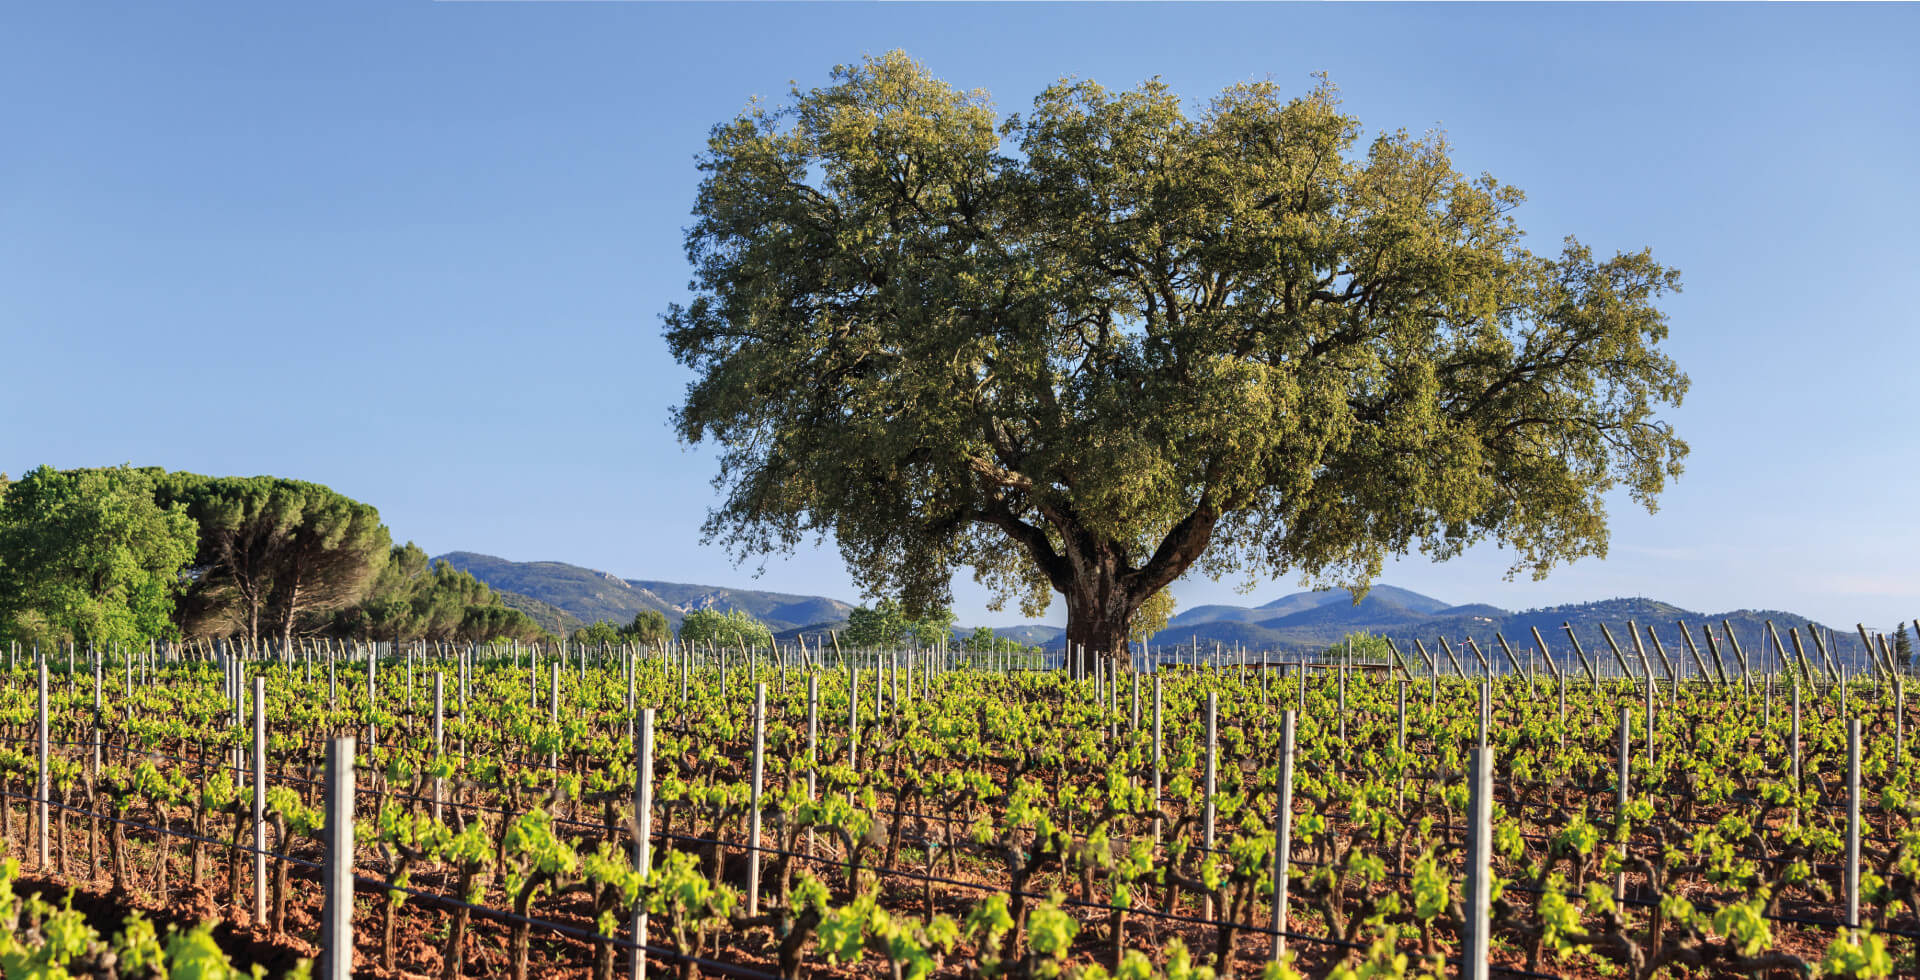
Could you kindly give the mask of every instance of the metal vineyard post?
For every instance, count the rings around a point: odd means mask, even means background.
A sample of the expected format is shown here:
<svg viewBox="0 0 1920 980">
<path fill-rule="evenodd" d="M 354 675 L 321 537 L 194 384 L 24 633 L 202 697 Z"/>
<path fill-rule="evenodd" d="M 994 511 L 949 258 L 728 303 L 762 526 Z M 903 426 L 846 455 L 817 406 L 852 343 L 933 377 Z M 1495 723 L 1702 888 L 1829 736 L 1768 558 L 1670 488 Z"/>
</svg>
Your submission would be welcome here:
<svg viewBox="0 0 1920 980">
<path fill-rule="evenodd" d="M 748 917 L 756 917 L 759 913 L 760 894 L 762 805 L 766 704 L 766 684 L 755 682 L 749 821 Z"/>
<path fill-rule="evenodd" d="M 1137 670 L 1132 673 L 1131 710 L 1130 732 L 1137 732 L 1140 726 L 1141 714 L 1141 675 Z"/>
<path fill-rule="evenodd" d="M 435 671 L 433 678 L 433 713 L 432 734 L 436 764 L 444 754 L 444 679 L 442 671 Z M 436 774 L 433 780 L 433 799 L 432 803 L 433 819 L 437 822 L 442 819 L 443 780 Z"/>
<path fill-rule="evenodd" d="M 348 736 L 330 739 L 327 752 L 324 830 L 326 844 L 323 862 L 324 907 L 321 921 L 319 979 L 324 980 L 351 980 L 354 955 L 352 925 L 354 873 L 355 738 Z"/>
<path fill-rule="evenodd" d="M 1630 709 L 1622 705 L 1619 711 L 1616 811 L 1616 824 L 1621 827 L 1625 826 L 1625 813 L 1628 802 L 1630 773 Z M 1620 902 L 1625 896 L 1625 872 L 1616 872 L 1615 885 L 1615 899 Z M 1622 833 L 1620 843 L 1624 859 L 1627 842 L 1626 837 Z"/>
<path fill-rule="evenodd" d="M 1203 843 L 1206 853 L 1211 853 L 1215 844 L 1216 791 L 1217 771 L 1217 693 L 1209 689 L 1207 694 L 1206 711 L 1206 757 L 1205 766 Z M 1208 894 L 1205 903 L 1205 917 L 1212 919 L 1214 907 L 1212 895 Z"/>
<path fill-rule="evenodd" d="M 1488 745 L 1491 724 L 1492 704 L 1492 687 L 1491 680 L 1483 678 L 1478 686 L 1480 695 L 1478 717 L 1478 747 L 1485 749 Z"/>
<path fill-rule="evenodd" d="M 648 708 L 641 711 L 636 734 L 635 753 L 636 785 L 634 801 L 635 823 L 635 844 L 633 856 L 633 869 L 640 877 L 644 885 L 651 872 L 651 848 L 653 784 L 652 777 L 654 750 L 654 709 Z M 632 980 L 646 980 L 648 918 L 646 898 L 644 892 L 635 905 L 631 922 L 633 946 L 629 950 L 629 974 Z"/>
<path fill-rule="evenodd" d="M 809 802 L 817 800 L 817 761 L 819 726 L 819 710 L 820 700 L 818 671 L 809 670 L 807 691 L 807 756 L 808 760 L 807 777 L 807 793 Z M 807 854 L 813 854 L 814 834 L 813 828 L 809 826 L 807 832 Z"/>
<path fill-rule="evenodd" d="M 1407 682 L 1403 680 L 1398 682 L 1396 704 L 1397 719 L 1396 738 L 1395 745 L 1397 750 L 1404 750 L 1406 735 L 1406 700 Z"/>
<path fill-rule="evenodd" d="M 1461 951 L 1460 976 L 1463 980 L 1487 980 L 1489 973 L 1490 908 L 1493 781 L 1493 757 L 1490 749 L 1480 748 L 1471 751 L 1469 809 L 1466 822 L 1468 838 L 1466 877 L 1464 892 L 1465 908 L 1464 936 Z"/>
<path fill-rule="evenodd" d="M 1162 715 L 1163 699 L 1161 674 L 1156 670 L 1153 681 L 1152 698 L 1152 784 L 1154 815 L 1153 836 L 1156 846 L 1160 842 L 1162 831 L 1162 796 L 1163 780 Z"/>
<path fill-rule="evenodd" d="M 1800 684 L 1797 679 L 1793 689 L 1792 721 L 1790 748 L 1792 780 L 1795 794 L 1800 793 L 1802 788 L 1801 769 L 1801 720 L 1802 712 Z"/>
<path fill-rule="evenodd" d="M 370 754 L 377 745 L 377 732 L 372 720 L 376 703 L 377 682 L 378 640 L 369 644 L 367 652 L 367 667 L 366 690 L 368 706 L 368 721 L 366 738 Z"/>
<path fill-rule="evenodd" d="M 1292 709 L 1282 713 L 1282 724 L 1278 781 L 1278 800 L 1275 819 L 1275 847 L 1273 861 L 1273 888 L 1274 892 L 1272 922 L 1273 931 L 1272 956 L 1277 962 L 1285 952 L 1285 933 L 1288 921 L 1291 819 L 1296 715 Z"/>
<path fill-rule="evenodd" d="M 1861 723 L 1859 718 L 1849 718 L 1847 723 L 1848 741 L 1848 763 L 1847 786 L 1848 798 L 1846 856 L 1846 870 L 1847 926 L 1857 929 L 1860 925 L 1860 910 L 1861 858 L 1860 849 L 1861 794 L 1860 781 L 1861 759 Z"/>
<path fill-rule="evenodd" d="M 265 677 L 255 676 L 253 680 L 252 743 L 252 817 L 253 827 L 254 917 L 256 927 L 266 921 L 268 910 L 267 850 L 267 823 L 265 813 L 266 779 L 267 758 L 266 753 Z"/>
<path fill-rule="evenodd" d="M 49 818 L 50 781 L 49 776 L 49 741 L 48 670 L 45 658 L 41 656 L 38 663 L 37 765 L 37 776 L 34 801 L 38 867 L 44 871 L 50 863 Z"/>
</svg>

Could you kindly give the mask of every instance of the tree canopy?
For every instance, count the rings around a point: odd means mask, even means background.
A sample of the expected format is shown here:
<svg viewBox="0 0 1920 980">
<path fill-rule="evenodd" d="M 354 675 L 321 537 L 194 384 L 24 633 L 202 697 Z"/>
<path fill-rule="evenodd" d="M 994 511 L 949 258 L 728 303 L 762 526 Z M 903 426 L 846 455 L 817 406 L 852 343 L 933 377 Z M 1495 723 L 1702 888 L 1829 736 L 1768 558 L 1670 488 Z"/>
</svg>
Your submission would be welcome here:
<svg viewBox="0 0 1920 980">
<path fill-rule="evenodd" d="M 1687 451 L 1657 410 L 1681 402 L 1688 380 L 1659 348 L 1669 326 L 1656 301 L 1680 282 L 1645 250 L 1600 257 L 1571 237 L 1554 255 L 1529 252 L 1513 214 L 1524 196 L 1492 178 L 1458 173 L 1443 135 L 1387 131 L 1367 140 L 1327 83 L 1291 99 L 1270 81 L 1234 85 L 1192 112 L 1159 80 L 1120 92 L 1080 79 L 1048 86 L 1026 114 L 1000 117 L 984 93 L 959 91 L 899 52 L 836 68 L 827 87 L 794 92 L 786 106 L 755 105 L 711 131 L 688 235 L 692 298 L 666 310 L 663 332 L 676 358 L 696 374 L 673 418 L 682 440 L 717 444 L 722 500 L 704 530 L 744 558 L 832 535 L 864 590 L 920 610 L 946 605 L 952 573 L 960 567 L 1031 615 L 1062 594 L 1072 647 L 1117 656 L 1139 606 L 1185 573 L 1287 576 L 1364 588 L 1390 556 L 1416 551 L 1444 560 L 1485 539 L 1511 549 L 1514 574 L 1606 552 L 1608 494 L 1618 488 L 1650 510 Z"/>
<path fill-rule="evenodd" d="M 900 603 L 886 598 L 871 608 L 859 606 L 850 612 L 843 638 L 850 645 L 863 648 L 883 648 L 900 646 L 911 640 L 917 647 L 928 648 L 941 644 L 949 636 L 954 620 L 952 611 L 944 607 L 926 612 L 917 617 L 909 617 Z"/>
<path fill-rule="evenodd" d="M 445 563 L 433 567 L 424 551 L 412 543 L 393 548 L 375 509 L 317 484 L 268 477 L 232 478 L 125 467 L 58 471 L 42 466 L 15 485 L 0 474 L 0 636 L 33 641 L 134 642 L 173 636 L 239 634 L 259 643 L 265 633 L 285 644 L 297 630 L 373 639 L 454 641 L 533 640 L 547 636 L 528 614 L 507 606 L 487 585 Z M 646 622 L 652 636 L 666 635 L 665 618 Z"/>
<path fill-rule="evenodd" d="M 1328 647 L 1319 654 L 1319 661 L 1326 663 L 1376 663 L 1391 664 L 1395 662 L 1391 645 L 1385 636 L 1372 634 L 1365 631 L 1359 631 L 1349 634 L 1340 641 Z"/>
<path fill-rule="evenodd" d="M 31 643 L 129 644 L 173 635 L 170 618 L 195 546 L 195 525 L 182 508 L 156 504 L 151 474 L 127 467 L 58 471 L 42 465 L 16 482 L 0 485 L 0 632 Z"/>
<path fill-rule="evenodd" d="M 680 642 L 699 645 L 711 644 L 721 648 L 744 649 L 764 648 L 772 646 L 772 635 L 769 628 L 744 611 L 738 609 L 725 612 L 714 609 L 697 609 L 686 614 L 682 621 L 679 632 Z"/>
<path fill-rule="evenodd" d="M 661 647 L 672 638 L 672 631 L 665 615 L 658 610 L 638 610 L 631 622 L 624 626 L 605 620 L 597 621 L 574 632 L 571 638 L 574 642 L 592 646 L 633 644 L 642 647 Z"/>
<path fill-rule="evenodd" d="M 1170 590 L 1162 589 L 1146 599 L 1137 607 L 1130 622 L 1128 638 L 1131 642 L 1140 643 L 1148 641 L 1167 626 L 1177 602 Z"/>
<path fill-rule="evenodd" d="M 197 625 L 218 624 L 255 640 L 269 634 L 288 645 L 303 619 L 315 620 L 359 600 L 387 560 L 392 540 L 376 509 L 321 485 L 275 477 L 209 477 L 177 472 L 163 478 L 161 500 L 183 504 L 199 526 L 199 542 L 184 616 Z"/>
<path fill-rule="evenodd" d="M 1008 653 L 1037 653 L 1041 651 L 1040 647 L 1022 643 L 1012 638 L 998 635 L 992 628 L 983 626 L 977 628 L 965 637 L 962 645 L 965 650 L 973 652 Z"/>
</svg>

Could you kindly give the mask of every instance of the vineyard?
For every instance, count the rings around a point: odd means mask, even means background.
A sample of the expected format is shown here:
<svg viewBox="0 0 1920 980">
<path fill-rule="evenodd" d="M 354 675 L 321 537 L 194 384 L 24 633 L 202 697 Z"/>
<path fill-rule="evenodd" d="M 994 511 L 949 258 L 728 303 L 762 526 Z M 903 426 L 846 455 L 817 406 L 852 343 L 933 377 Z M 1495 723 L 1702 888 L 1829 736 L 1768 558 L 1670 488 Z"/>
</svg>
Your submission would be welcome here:
<svg viewBox="0 0 1920 980">
<path fill-rule="evenodd" d="M 0 835 L 6 843 L 0 960 L 8 976 L 576 977 L 923 978 L 1483 977 L 1913 975 L 1920 922 L 1920 793 L 1907 749 L 1901 676 L 1881 665 L 1857 679 L 1794 655 L 1689 675 L 1660 667 L 1641 657 L 1612 677 L 1557 650 L 1525 669 L 1502 640 L 1504 661 L 1413 653 L 1386 667 L 1138 661 L 1086 677 L 944 652 L 759 651 L 310 646 L 264 654 L 198 648 L 15 655 L 0 689 Z"/>
</svg>

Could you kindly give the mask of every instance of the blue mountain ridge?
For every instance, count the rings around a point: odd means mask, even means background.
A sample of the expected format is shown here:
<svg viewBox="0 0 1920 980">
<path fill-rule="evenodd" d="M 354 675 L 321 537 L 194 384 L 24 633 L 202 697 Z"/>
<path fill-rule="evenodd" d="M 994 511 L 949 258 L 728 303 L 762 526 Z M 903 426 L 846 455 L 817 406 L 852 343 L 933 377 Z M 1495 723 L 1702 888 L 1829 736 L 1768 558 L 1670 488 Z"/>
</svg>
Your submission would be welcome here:
<svg viewBox="0 0 1920 980">
<path fill-rule="evenodd" d="M 1324 650 L 1357 630 L 1388 636 L 1411 658 L 1416 638 L 1438 657 L 1441 636 L 1458 647 L 1471 636 L 1487 656 L 1498 658 L 1496 634 L 1503 635 L 1521 656 L 1534 645 L 1532 633 L 1536 628 L 1557 657 L 1572 657 L 1565 627 L 1569 625 L 1590 657 L 1611 659 L 1603 624 L 1630 659 L 1634 656 L 1626 624 L 1636 622 L 1650 657 L 1655 655 L 1647 631 L 1650 626 L 1672 660 L 1690 659 L 1677 625 L 1683 621 L 1705 656 L 1701 624 L 1711 624 L 1718 638 L 1728 627 L 1746 655 L 1764 663 L 1776 657 L 1765 629 L 1770 620 L 1788 651 L 1790 627 L 1807 637 L 1809 618 L 1778 610 L 1741 610 L 1704 614 L 1649 598 L 1620 598 L 1513 612 L 1486 603 L 1454 604 L 1389 584 L 1375 584 L 1356 605 L 1347 589 L 1300 591 L 1254 606 L 1212 604 L 1181 610 L 1148 642 L 1163 647 L 1237 648 L 1291 655 Z M 662 612 L 674 626 L 692 609 L 743 610 L 768 624 L 782 643 L 804 634 L 811 639 L 844 626 L 853 604 L 834 598 L 645 579 L 626 579 L 604 572 L 555 561 L 517 562 L 472 552 L 451 552 L 435 558 L 470 573 L 516 603 L 552 618 L 557 609 L 565 629 L 601 619 L 626 623 L 642 608 Z M 1044 623 L 996 627 L 996 632 L 1025 643 L 1058 648 L 1064 645 L 1064 629 Z M 1831 652 L 1844 664 L 1864 666 L 1863 645 L 1853 630 L 1812 624 L 1824 638 L 1831 634 Z"/>
</svg>

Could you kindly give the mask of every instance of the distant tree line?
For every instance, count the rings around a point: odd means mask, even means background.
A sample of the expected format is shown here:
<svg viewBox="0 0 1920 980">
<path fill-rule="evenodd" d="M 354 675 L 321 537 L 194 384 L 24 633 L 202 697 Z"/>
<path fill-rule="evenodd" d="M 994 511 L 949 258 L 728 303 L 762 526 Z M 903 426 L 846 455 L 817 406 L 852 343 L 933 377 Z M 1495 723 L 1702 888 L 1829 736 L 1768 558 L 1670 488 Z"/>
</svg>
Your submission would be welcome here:
<svg viewBox="0 0 1920 980">
<path fill-rule="evenodd" d="M 744 610 L 723 611 L 709 608 L 692 610 L 683 617 L 679 634 L 681 642 L 699 646 L 739 649 L 764 649 L 774 645 L 771 630 Z"/>
<path fill-rule="evenodd" d="M 605 645 L 663 646 L 673 638 L 673 633 L 665 614 L 654 610 L 642 610 L 636 614 L 630 624 L 622 626 L 610 621 L 598 621 L 571 633 L 572 642 L 595 647 Z"/>
<path fill-rule="evenodd" d="M 96 646 L 212 636 L 288 644 L 301 635 L 407 641 L 533 640 L 546 635 L 528 615 L 509 607 L 483 583 L 444 564 L 436 567 L 413 543 L 395 546 L 376 509 L 319 484 L 271 476 L 219 477 L 128 466 L 63 470 L 41 466 L 14 482 L 0 475 L 0 640 L 45 645 L 67 642 Z"/>
<path fill-rule="evenodd" d="M 973 633 L 969 634 L 962 645 L 965 650 L 972 652 L 1003 654 L 1034 654 L 1042 652 L 1041 646 L 1022 643 L 1010 637 L 998 635 L 992 628 L 983 626 L 975 629 Z"/>
<path fill-rule="evenodd" d="M 385 564 L 362 599 L 338 611 L 322 632 L 337 636 L 400 641 L 483 642 L 506 640 L 525 642 L 550 638 L 526 612 L 510 607 L 484 583 L 446 563 L 432 564 L 423 550 L 410 542 L 391 548 Z"/>
<path fill-rule="evenodd" d="M 1318 660 L 1323 663 L 1383 663 L 1390 664 L 1394 662 L 1391 646 L 1386 637 L 1361 631 L 1348 634 L 1340 641 L 1320 652 Z"/>
<path fill-rule="evenodd" d="M 879 602 L 872 608 L 861 606 L 850 611 L 842 640 L 853 647 L 874 649 L 913 646 L 928 648 L 939 646 L 949 636 L 954 620 L 952 610 L 944 608 L 931 609 L 917 617 L 910 617 L 903 606 L 895 600 L 887 599 Z"/>
<path fill-rule="evenodd" d="M 107 646 L 214 636 L 286 645 L 303 636 L 389 641 L 483 642 L 557 639 L 470 574 L 431 560 L 415 543 L 395 544 L 377 509 L 320 484 L 272 476 L 221 477 L 128 466 L 58 470 L 42 465 L 13 482 L 0 473 L 0 644 Z M 842 641 L 856 647 L 935 646 L 950 641 L 955 615 L 944 607 L 913 616 L 891 599 L 852 610 Z M 685 615 L 678 631 L 681 642 L 739 649 L 773 646 L 771 629 L 743 610 L 699 609 Z M 627 624 L 596 622 L 574 631 L 568 639 L 587 644 L 661 646 L 675 637 L 666 615 L 646 609 Z M 1024 653 L 1038 650 L 982 627 L 956 645 L 975 652 Z M 1157 629 L 1171 608 L 1170 597 L 1139 621 Z"/>
<path fill-rule="evenodd" d="M 871 608 L 863 606 L 851 610 L 843 638 L 846 643 L 859 648 L 883 648 L 911 646 L 930 649 L 952 641 L 955 616 L 950 608 L 938 607 L 916 616 L 910 615 L 903 605 L 893 599 L 884 599 Z M 1036 653 L 1040 648 L 997 634 L 990 627 L 979 627 L 954 645 L 970 652 L 1012 653 Z"/>
</svg>

